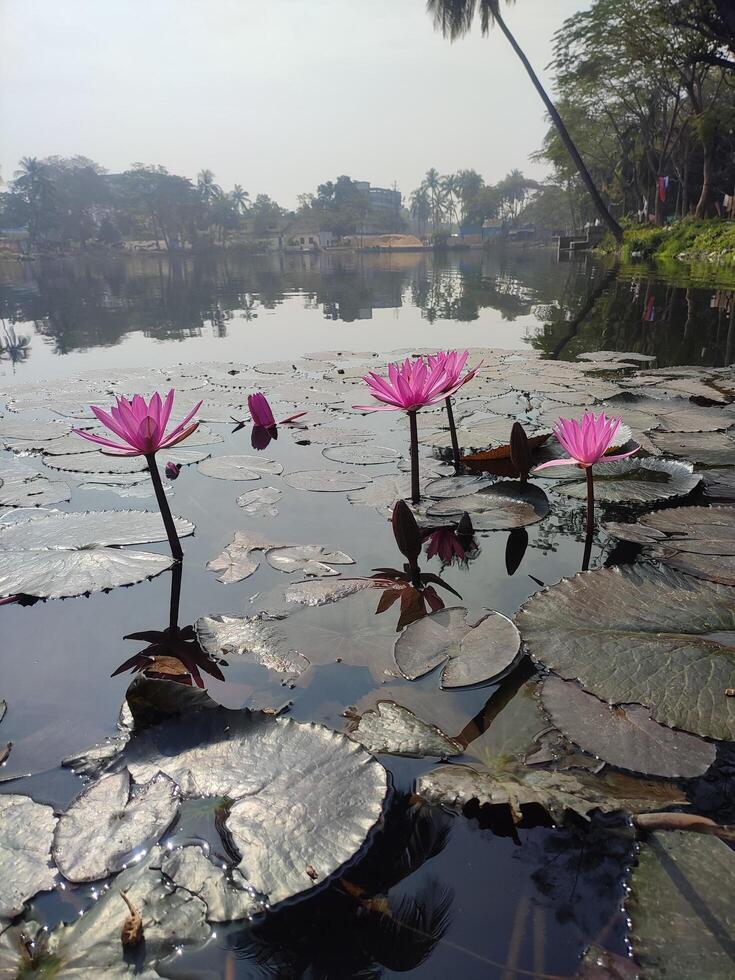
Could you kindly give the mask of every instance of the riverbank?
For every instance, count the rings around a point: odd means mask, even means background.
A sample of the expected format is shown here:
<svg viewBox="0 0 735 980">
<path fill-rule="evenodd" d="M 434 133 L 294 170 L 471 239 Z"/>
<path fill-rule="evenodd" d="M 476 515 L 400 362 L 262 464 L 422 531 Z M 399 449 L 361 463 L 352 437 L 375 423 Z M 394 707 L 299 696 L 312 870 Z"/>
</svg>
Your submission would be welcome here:
<svg viewBox="0 0 735 980">
<path fill-rule="evenodd" d="M 669 226 L 636 226 L 625 230 L 621 254 L 623 260 L 647 259 L 721 263 L 735 267 L 735 221 L 719 219 L 710 219 L 701 221 L 685 220 Z M 604 246 L 604 250 L 616 250 L 611 241 Z"/>
</svg>

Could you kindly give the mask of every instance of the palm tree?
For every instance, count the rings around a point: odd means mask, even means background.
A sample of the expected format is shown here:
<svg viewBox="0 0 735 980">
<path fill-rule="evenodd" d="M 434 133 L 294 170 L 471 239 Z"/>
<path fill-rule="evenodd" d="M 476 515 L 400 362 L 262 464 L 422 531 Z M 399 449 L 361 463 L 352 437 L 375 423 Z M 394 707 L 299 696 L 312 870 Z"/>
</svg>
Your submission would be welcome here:
<svg viewBox="0 0 735 980">
<path fill-rule="evenodd" d="M 428 170 L 422 183 L 422 187 L 426 190 L 430 198 L 430 202 L 432 225 L 432 232 L 436 234 L 436 229 L 442 215 L 443 205 L 443 194 L 440 173 L 433 167 Z"/>
<path fill-rule="evenodd" d="M 233 189 L 229 196 L 230 197 L 230 201 L 237 213 L 242 214 L 246 211 L 250 203 L 249 193 L 239 184 L 235 184 Z"/>
<path fill-rule="evenodd" d="M 426 225 L 431 212 L 431 203 L 427 189 L 423 185 L 412 192 L 410 198 L 410 212 L 412 216 L 417 222 L 419 237 L 423 238 L 426 232 Z"/>
<path fill-rule="evenodd" d="M 623 233 L 620 226 L 610 213 L 562 119 L 527 58 L 500 13 L 500 0 L 427 0 L 427 11 L 433 15 L 436 28 L 452 41 L 467 34 L 471 28 L 478 5 L 482 33 L 486 36 L 493 25 L 497 24 L 526 70 L 579 173 L 603 222 L 618 241 L 622 241 Z"/>
<path fill-rule="evenodd" d="M 461 189 L 458 175 L 450 174 L 441 178 L 441 186 L 444 197 L 449 218 L 455 222 L 458 230 L 460 224 L 457 205 L 460 195 Z"/>
<path fill-rule="evenodd" d="M 14 172 L 13 190 L 19 193 L 24 197 L 29 209 L 29 219 L 28 224 L 30 243 L 35 243 L 39 227 L 41 215 L 44 210 L 50 210 L 54 202 L 55 194 L 55 188 L 47 165 L 35 157 L 23 157 L 19 163 L 19 169 Z"/>
<path fill-rule="evenodd" d="M 214 173 L 209 169 L 203 169 L 197 176 L 197 189 L 202 200 L 206 204 L 210 204 L 222 194 L 221 188 L 216 184 Z"/>
</svg>

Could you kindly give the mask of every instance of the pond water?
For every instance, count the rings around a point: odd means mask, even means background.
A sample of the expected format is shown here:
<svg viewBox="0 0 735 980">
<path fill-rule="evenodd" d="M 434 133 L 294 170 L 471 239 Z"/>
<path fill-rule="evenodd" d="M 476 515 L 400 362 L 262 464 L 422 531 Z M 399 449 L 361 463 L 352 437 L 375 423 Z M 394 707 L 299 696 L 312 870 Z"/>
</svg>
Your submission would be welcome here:
<svg viewBox="0 0 735 980">
<path fill-rule="evenodd" d="M 116 395 L 177 388 L 176 420 L 202 397 L 204 430 L 178 449 L 193 451 L 169 490 L 172 512 L 196 524 L 181 567 L 134 585 L 72 598 L 2 605 L 1 744 L 13 743 L 1 770 L 0 794 L 24 794 L 61 812 L 80 791 L 83 779 L 60 761 L 115 736 L 132 671 L 115 672 L 151 640 L 128 635 L 197 624 L 201 641 L 204 617 L 264 617 L 255 656 L 230 652 L 215 666 L 192 640 L 202 681 L 218 705 L 283 710 L 283 716 L 348 733 L 380 701 L 397 702 L 459 744 L 452 762 L 503 775 L 520 767 L 627 780 L 618 798 L 660 793 L 661 810 L 681 796 L 723 823 L 733 819 L 725 752 L 706 778 L 642 788 L 637 766 L 606 766 L 556 735 L 538 697 L 540 672 L 526 658 L 474 685 L 442 691 L 437 668 L 412 681 L 400 675 L 394 656 L 402 626 L 400 599 L 384 584 L 319 606 L 290 602 L 286 589 L 303 580 L 303 555 L 295 555 L 296 571 L 284 573 L 264 552 L 279 545 L 320 545 L 355 562 L 330 569 L 346 580 L 404 566 L 388 518 L 395 498 L 409 494 L 408 427 L 399 412 L 364 416 L 350 407 L 370 401 L 359 374 L 414 350 L 472 348 L 485 363 L 454 404 L 464 450 L 503 444 L 515 418 L 544 435 L 557 415 L 609 402 L 648 451 L 718 470 L 708 483 L 653 468 L 645 478 L 651 494 L 630 508 L 619 488 L 598 512 L 595 537 L 586 543 L 583 500 L 557 492 L 557 479 L 537 480 L 549 498 L 529 505 L 527 493 L 504 505 L 491 531 L 474 512 L 475 540 L 466 562 L 421 557 L 422 570 L 442 577 L 436 588 L 446 606 L 465 606 L 472 624 L 490 609 L 512 618 L 530 596 L 580 571 L 647 562 L 639 541 L 620 541 L 601 526 L 606 522 L 631 522 L 655 504 L 691 506 L 732 500 L 735 443 L 728 442 L 732 377 L 721 369 L 735 361 L 735 283 L 713 270 L 616 269 L 587 255 L 560 263 L 552 250 L 502 253 L 216 257 L 88 257 L 0 263 L 0 399 L 1 475 L 7 491 L 17 462 L 71 490 L 45 505 L 72 512 L 157 509 L 148 478 L 109 476 L 66 437 L 60 454 L 32 428 L 79 424 L 89 400 L 106 408 Z M 377 757 L 391 774 L 392 793 L 381 823 L 352 863 L 322 890 L 247 926 L 241 921 L 217 925 L 209 939 L 158 965 L 161 975 L 183 977 L 444 977 L 454 970 L 466 978 L 572 977 L 590 943 L 627 957 L 626 876 L 637 855 L 630 821 L 619 811 L 553 822 L 540 806 L 525 806 L 518 826 L 505 806 L 452 808 L 423 803 L 416 783 L 440 761 L 381 752 Z M 229 417 L 247 417 L 246 396 L 257 387 L 269 394 L 277 419 L 304 409 L 303 427 L 284 426 L 262 452 L 252 448 L 250 425 L 234 432 Z M 213 812 L 187 799 L 167 838 L 169 845 L 205 841 L 218 861 L 233 863 Z M 65 883 L 34 898 L 30 912 L 52 929 L 92 907 L 98 885 Z M 419 415 L 423 479 L 452 475 L 442 406 Z M 238 532 L 262 537 L 250 555 L 257 569 L 207 568 Z M 651 406 L 625 401 L 646 387 L 646 397 L 668 399 L 666 411 L 704 414 L 644 422 Z M 635 353 L 644 359 L 585 368 L 577 355 L 598 351 Z M 205 458 L 254 456 L 256 473 L 209 470 Z M 686 444 L 718 437 L 696 460 L 665 442 L 674 436 Z M 437 495 L 421 523 L 444 524 Z M 166 541 L 139 545 L 144 552 L 168 555 Z M 8 523 L 30 512 L 2 507 L 0 521 Z M 343 484 L 324 488 L 324 475 L 347 472 Z M 712 620 L 706 629 L 730 634 L 735 625 Z M 664 500 L 658 491 L 676 479 L 685 481 Z M 187 677 L 171 658 L 157 668 Z M 617 483 L 636 482 L 640 473 L 625 471 Z M 294 669 L 272 669 L 285 655 Z"/>
</svg>

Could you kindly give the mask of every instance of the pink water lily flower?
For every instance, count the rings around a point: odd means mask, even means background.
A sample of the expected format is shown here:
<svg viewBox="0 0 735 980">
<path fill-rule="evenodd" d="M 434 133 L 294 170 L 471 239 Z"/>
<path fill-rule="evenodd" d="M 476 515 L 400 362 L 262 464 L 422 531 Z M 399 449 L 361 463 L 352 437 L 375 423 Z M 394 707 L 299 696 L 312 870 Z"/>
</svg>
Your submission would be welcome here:
<svg viewBox="0 0 735 980">
<path fill-rule="evenodd" d="M 248 406 L 254 426 L 266 429 L 271 429 L 279 425 L 287 424 L 306 415 L 306 412 L 297 413 L 284 419 L 277 423 L 274 416 L 270 405 L 265 395 L 260 392 L 257 392 L 248 396 Z"/>
<path fill-rule="evenodd" d="M 392 363 L 387 366 L 388 378 L 371 372 L 363 378 L 367 384 L 371 395 L 382 405 L 352 406 L 358 411 L 415 411 L 442 401 L 451 396 L 474 375 L 470 372 L 463 378 L 458 378 L 462 367 L 454 374 L 455 362 L 454 357 L 462 357 L 455 352 L 451 355 L 440 353 L 427 358 L 406 358 L 403 363 Z M 452 357 L 451 361 L 447 362 L 447 357 Z"/>
<path fill-rule="evenodd" d="M 554 435 L 572 459 L 554 459 L 536 466 L 533 472 L 538 472 L 547 468 L 575 463 L 581 467 L 587 469 L 600 462 L 609 462 L 626 458 L 636 453 L 641 447 L 637 446 L 626 452 L 606 456 L 608 449 L 612 446 L 621 423 L 621 418 L 607 418 L 603 410 L 598 416 L 586 411 L 581 420 L 559 418 L 554 427 Z"/>
<path fill-rule="evenodd" d="M 141 455 L 150 456 L 162 449 L 174 446 L 186 439 L 198 428 L 199 422 L 190 422 L 203 402 L 198 402 L 182 421 L 167 433 L 166 429 L 173 406 L 175 391 L 171 389 L 163 401 L 159 393 L 155 392 L 148 403 L 141 395 L 135 395 L 131 401 L 118 396 L 116 407 L 112 407 L 109 414 L 96 406 L 91 406 L 92 411 L 100 422 L 118 437 L 119 442 L 79 429 L 72 430 L 78 435 L 100 446 L 106 454 L 132 457 Z"/>
<path fill-rule="evenodd" d="M 451 394 L 455 393 L 460 388 L 474 378 L 483 361 L 481 361 L 471 369 L 462 377 L 462 371 L 469 357 L 468 349 L 462 352 L 456 350 L 447 352 L 440 351 L 435 354 L 429 355 L 427 359 L 430 366 L 435 369 L 440 368 L 444 370 L 447 380 L 447 388 L 451 390 Z"/>
</svg>

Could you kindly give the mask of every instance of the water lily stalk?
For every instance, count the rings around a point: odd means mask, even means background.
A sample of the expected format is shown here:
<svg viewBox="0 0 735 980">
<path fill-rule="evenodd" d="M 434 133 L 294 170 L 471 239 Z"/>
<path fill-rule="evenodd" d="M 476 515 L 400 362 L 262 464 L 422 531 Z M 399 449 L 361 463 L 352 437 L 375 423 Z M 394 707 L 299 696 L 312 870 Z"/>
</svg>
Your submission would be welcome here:
<svg viewBox="0 0 735 980">
<path fill-rule="evenodd" d="M 411 492 L 412 504 L 417 505 L 420 501 L 419 466 L 418 431 L 417 426 L 417 414 L 416 410 L 411 410 L 407 413 L 409 417 L 410 437 L 411 481 Z"/>
<path fill-rule="evenodd" d="M 447 417 L 449 425 L 454 463 L 455 474 L 460 475 L 463 471 L 460 456 L 460 451 L 451 401 L 451 397 L 447 395 L 445 402 Z"/>
<path fill-rule="evenodd" d="M 180 561 L 173 566 L 172 571 L 169 620 L 169 629 L 172 636 L 178 633 L 178 622 L 183 569 L 183 563 Z"/>
<path fill-rule="evenodd" d="M 180 541 L 176 531 L 173 519 L 156 462 L 155 452 L 145 456 L 159 507 L 168 538 L 172 554 L 175 560 L 182 561 L 183 553 Z"/>
<path fill-rule="evenodd" d="M 589 567 L 594 530 L 594 483 L 592 466 L 585 467 L 587 494 L 586 535 L 582 566 L 582 571 L 587 571 Z"/>
</svg>

